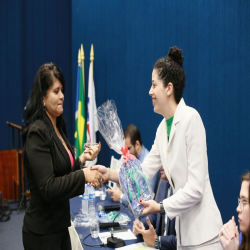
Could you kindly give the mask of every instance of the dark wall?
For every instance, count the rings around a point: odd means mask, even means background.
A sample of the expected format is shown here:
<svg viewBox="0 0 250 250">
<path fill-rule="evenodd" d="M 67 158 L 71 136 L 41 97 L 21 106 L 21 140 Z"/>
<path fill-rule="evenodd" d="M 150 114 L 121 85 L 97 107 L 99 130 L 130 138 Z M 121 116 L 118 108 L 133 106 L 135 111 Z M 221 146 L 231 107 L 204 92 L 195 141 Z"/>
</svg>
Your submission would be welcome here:
<svg viewBox="0 0 250 250">
<path fill-rule="evenodd" d="M 0 127 L 1 133 L 0 150 L 4 150 L 12 148 L 12 135 L 11 128 L 5 123 L 8 121 L 21 125 L 22 113 L 30 93 L 35 75 L 41 65 L 47 62 L 52 62 L 58 65 L 62 70 L 66 79 L 66 90 L 68 94 L 65 98 L 65 107 L 71 105 L 71 54 L 71 1 L 53 0 L 55 1 L 46 0 L 28 1 L 0 0 L 0 67 L 1 83 L 2 89 L 0 93 L 1 114 Z M 75 118 L 67 107 L 65 110 L 65 118 L 69 121 Z M 72 123 L 68 122 L 68 128 L 72 131 Z"/>
<path fill-rule="evenodd" d="M 248 131 L 250 127 L 250 117 L 249 113 L 250 103 L 250 75 L 249 71 L 250 63 L 249 57 L 250 51 L 250 2 L 246 0 L 237 1 L 233 0 L 191 1 L 161 0 L 157 1 L 145 0 L 110 1 L 96 0 L 74 0 L 72 4 L 72 81 L 76 82 L 77 52 L 78 48 L 82 42 L 85 49 L 85 71 L 88 71 L 90 46 L 93 42 L 95 52 L 94 71 L 97 105 L 99 106 L 108 99 L 114 99 L 124 129 L 131 122 L 137 125 L 141 132 L 144 145 L 150 149 L 155 137 L 155 131 L 162 117 L 154 113 L 148 92 L 151 84 L 151 75 L 153 65 L 158 58 L 167 55 L 170 46 L 176 45 L 183 49 L 185 59 L 184 63 L 187 79 L 187 84 L 184 96 L 186 104 L 197 109 L 203 120 L 206 130 L 210 177 L 215 197 L 223 217 L 224 222 L 230 219 L 235 212 L 240 186 L 240 177 L 246 170 L 250 170 L 249 164 L 250 160 L 249 147 L 250 136 Z M 99 158 L 102 164 L 108 165 L 113 151 L 109 149 L 107 145 L 99 134 L 102 143 L 102 151 Z"/>
</svg>

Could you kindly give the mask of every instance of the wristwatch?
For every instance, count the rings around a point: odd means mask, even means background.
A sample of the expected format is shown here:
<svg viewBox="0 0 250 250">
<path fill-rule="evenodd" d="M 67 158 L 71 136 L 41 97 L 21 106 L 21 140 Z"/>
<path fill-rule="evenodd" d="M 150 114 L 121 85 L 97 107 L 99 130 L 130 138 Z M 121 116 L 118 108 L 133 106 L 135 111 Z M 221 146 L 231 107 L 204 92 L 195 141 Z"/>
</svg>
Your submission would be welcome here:
<svg viewBox="0 0 250 250">
<path fill-rule="evenodd" d="M 155 246 L 153 246 L 157 249 L 160 249 L 161 248 L 159 238 L 159 237 L 158 235 L 155 241 Z"/>
<path fill-rule="evenodd" d="M 160 212 L 161 214 L 165 213 L 164 206 L 163 207 L 163 202 L 160 202 Z"/>
</svg>

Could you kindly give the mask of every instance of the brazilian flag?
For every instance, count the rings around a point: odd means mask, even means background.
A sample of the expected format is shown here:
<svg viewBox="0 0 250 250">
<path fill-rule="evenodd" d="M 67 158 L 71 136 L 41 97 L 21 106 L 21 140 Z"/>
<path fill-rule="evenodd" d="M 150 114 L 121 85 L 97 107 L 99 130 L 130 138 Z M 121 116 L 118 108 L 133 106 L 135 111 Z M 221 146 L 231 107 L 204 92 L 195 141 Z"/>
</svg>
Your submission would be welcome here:
<svg viewBox="0 0 250 250">
<path fill-rule="evenodd" d="M 84 70 L 84 65 L 83 58 L 84 60 L 83 52 L 83 48 L 82 50 L 82 58 L 80 58 L 81 54 L 79 49 L 78 60 L 77 81 L 76 98 L 76 102 L 75 123 L 75 139 L 76 157 L 79 157 L 84 150 L 84 142 L 85 144 L 87 138 L 86 134 L 87 130 L 86 128 L 87 122 L 86 116 L 85 99 L 85 91 Z"/>
</svg>

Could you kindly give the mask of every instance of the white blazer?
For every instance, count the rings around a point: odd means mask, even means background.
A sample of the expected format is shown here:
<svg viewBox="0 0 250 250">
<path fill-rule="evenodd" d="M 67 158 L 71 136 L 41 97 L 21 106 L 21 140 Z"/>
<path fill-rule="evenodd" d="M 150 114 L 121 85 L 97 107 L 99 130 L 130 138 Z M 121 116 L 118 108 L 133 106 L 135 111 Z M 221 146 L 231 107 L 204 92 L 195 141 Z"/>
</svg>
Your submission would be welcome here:
<svg viewBox="0 0 250 250">
<path fill-rule="evenodd" d="M 164 208 L 168 217 L 172 219 L 176 217 L 176 221 L 177 245 L 184 246 L 196 246 L 213 239 L 218 235 L 223 224 L 220 213 L 214 198 L 209 178 L 206 141 L 206 136 L 204 127 L 199 113 L 194 109 L 186 105 L 182 98 L 175 112 L 170 135 L 169 142 L 167 136 L 167 127 L 165 119 L 161 122 L 157 130 L 155 140 L 151 150 L 145 159 L 142 165 L 143 171 L 150 180 L 163 165 L 167 177 L 174 191 L 174 195 L 168 198 L 163 201 Z"/>
</svg>

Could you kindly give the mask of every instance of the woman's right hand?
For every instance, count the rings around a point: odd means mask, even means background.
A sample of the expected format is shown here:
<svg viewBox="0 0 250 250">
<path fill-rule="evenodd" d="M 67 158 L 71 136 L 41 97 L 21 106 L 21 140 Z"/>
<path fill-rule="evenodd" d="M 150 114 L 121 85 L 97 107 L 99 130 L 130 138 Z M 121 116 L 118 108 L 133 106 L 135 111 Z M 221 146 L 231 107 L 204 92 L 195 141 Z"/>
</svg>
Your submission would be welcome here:
<svg viewBox="0 0 250 250">
<path fill-rule="evenodd" d="M 103 184 L 103 183 L 105 180 L 105 179 L 104 175 L 96 170 L 92 170 L 89 168 L 84 168 L 83 170 L 85 177 L 85 181 L 86 183 L 90 183 L 92 185 L 96 188 L 100 186 L 101 188 Z"/>
</svg>

